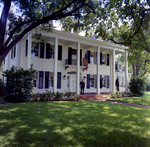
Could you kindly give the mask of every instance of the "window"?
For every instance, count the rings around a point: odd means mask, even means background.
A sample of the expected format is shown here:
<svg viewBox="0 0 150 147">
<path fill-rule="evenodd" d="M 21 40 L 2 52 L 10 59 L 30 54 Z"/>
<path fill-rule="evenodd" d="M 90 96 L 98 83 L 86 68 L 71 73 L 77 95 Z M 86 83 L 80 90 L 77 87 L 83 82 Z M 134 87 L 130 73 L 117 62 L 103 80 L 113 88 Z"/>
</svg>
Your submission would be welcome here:
<svg viewBox="0 0 150 147">
<path fill-rule="evenodd" d="M 39 55 L 39 43 L 35 42 L 32 42 L 31 51 L 31 56 L 33 56 L 36 57 L 34 56 L 38 57 Z"/>
<path fill-rule="evenodd" d="M 120 78 L 120 87 L 123 87 L 123 79 L 125 78 L 121 77 Z"/>
<path fill-rule="evenodd" d="M 90 63 L 96 63 L 95 57 L 95 53 L 93 52 L 91 52 L 90 57 Z"/>
<path fill-rule="evenodd" d="M 95 75 L 90 75 L 90 87 L 95 87 L 95 85 L 94 82 L 95 84 L 94 79 Z"/>
<path fill-rule="evenodd" d="M 49 72 L 49 87 L 53 87 L 53 72 Z"/>
<path fill-rule="evenodd" d="M 107 64 L 106 55 L 107 54 L 102 54 L 102 64 Z"/>
<path fill-rule="evenodd" d="M 50 58 L 54 58 L 54 45 L 50 45 Z"/>
<path fill-rule="evenodd" d="M 119 70 L 121 70 L 121 64 L 119 64 Z"/>
<path fill-rule="evenodd" d="M 11 50 L 11 59 L 15 58 L 16 54 L 16 46 L 14 46 Z"/>
<path fill-rule="evenodd" d="M 33 78 L 33 83 L 34 87 L 37 87 L 38 81 L 38 71 L 35 71 L 33 76 L 34 80 Z"/>
<path fill-rule="evenodd" d="M 67 87 L 69 87 L 69 76 L 67 76 Z"/>
<path fill-rule="evenodd" d="M 106 75 L 102 75 L 102 87 L 106 87 L 107 85 L 106 86 L 107 82 L 106 84 L 107 80 Z"/>
</svg>

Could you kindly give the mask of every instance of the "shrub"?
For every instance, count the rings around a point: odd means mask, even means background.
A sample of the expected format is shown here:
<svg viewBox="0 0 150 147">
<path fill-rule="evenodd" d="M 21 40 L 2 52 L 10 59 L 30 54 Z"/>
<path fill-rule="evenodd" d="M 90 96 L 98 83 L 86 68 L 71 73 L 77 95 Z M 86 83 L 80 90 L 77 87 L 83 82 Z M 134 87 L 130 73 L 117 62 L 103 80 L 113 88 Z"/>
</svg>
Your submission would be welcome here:
<svg viewBox="0 0 150 147">
<path fill-rule="evenodd" d="M 137 76 L 133 76 L 133 78 L 132 76 L 129 84 L 129 88 L 133 95 L 136 96 L 143 96 L 144 92 L 146 89 L 146 84 L 145 79 Z"/>
<path fill-rule="evenodd" d="M 33 75 L 35 71 L 34 69 L 33 71 L 32 65 L 31 65 L 30 69 L 25 70 L 22 68 L 18 69 L 17 67 L 11 66 L 13 67 L 9 70 L 4 71 L 3 74 L 6 78 L 5 88 L 5 92 L 7 101 L 12 102 L 23 102 L 27 101 L 30 96 L 30 94 L 32 91 L 33 85 L 32 83 L 33 79 Z"/>
</svg>

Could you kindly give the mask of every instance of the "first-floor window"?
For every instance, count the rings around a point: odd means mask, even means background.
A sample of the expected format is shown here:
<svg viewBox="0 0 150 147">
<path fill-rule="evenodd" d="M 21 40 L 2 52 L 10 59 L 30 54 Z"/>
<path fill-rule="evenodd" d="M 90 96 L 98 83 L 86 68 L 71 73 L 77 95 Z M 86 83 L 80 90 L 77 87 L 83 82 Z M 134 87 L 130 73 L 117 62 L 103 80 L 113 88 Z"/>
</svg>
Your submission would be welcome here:
<svg viewBox="0 0 150 147">
<path fill-rule="evenodd" d="M 123 77 L 120 77 L 120 87 L 123 87 Z"/>
<path fill-rule="evenodd" d="M 106 81 L 107 83 L 106 75 L 102 75 L 102 87 L 106 87 Z"/>
<path fill-rule="evenodd" d="M 35 71 L 33 76 L 34 80 L 33 78 L 33 83 L 34 87 L 37 87 L 38 81 L 38 71 Z"/>
<path fill-rule="evenodd" d="M 94 82 L 94 79 L 95 75 L 90 75 L 90 87 L 95 87 L 94 84 L 95 86 Z"/>
<path fill-rule="evenodd" d="M 53 72 L 49 72 L 49 87 L 53 87 Z"/>
</svg>

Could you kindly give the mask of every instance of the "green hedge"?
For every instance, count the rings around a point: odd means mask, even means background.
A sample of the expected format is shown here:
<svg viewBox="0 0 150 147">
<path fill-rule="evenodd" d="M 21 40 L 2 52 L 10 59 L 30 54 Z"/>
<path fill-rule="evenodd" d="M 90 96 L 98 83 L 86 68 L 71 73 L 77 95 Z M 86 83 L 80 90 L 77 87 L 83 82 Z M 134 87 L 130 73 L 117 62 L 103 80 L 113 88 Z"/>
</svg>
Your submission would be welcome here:
<svg viewBox="0 0 150 147">
<path fill-rule="evenodd" d="M 143 96 L 144 92 L 146 89 L 146 84 L 145 79 L 137 76 L 133 76 L 133 78 L 132 76 L 129 84 L 129 88 L 133 95 L 138 96 Z"/>
</svg>

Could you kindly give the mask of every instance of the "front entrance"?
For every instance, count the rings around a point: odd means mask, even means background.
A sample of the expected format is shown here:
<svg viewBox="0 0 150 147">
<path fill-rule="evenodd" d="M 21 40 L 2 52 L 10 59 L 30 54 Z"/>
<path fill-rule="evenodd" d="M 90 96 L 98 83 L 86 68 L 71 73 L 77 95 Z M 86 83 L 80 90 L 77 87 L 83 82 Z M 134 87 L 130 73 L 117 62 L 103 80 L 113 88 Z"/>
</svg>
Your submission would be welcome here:
<svg viewBox="0 0 150 147">
<path fill-rule="evenodd" d="M 70 82 L 69 86 L 70 92 L 76 92 L 76 75 L 70 75 Z"/>
</svg>

